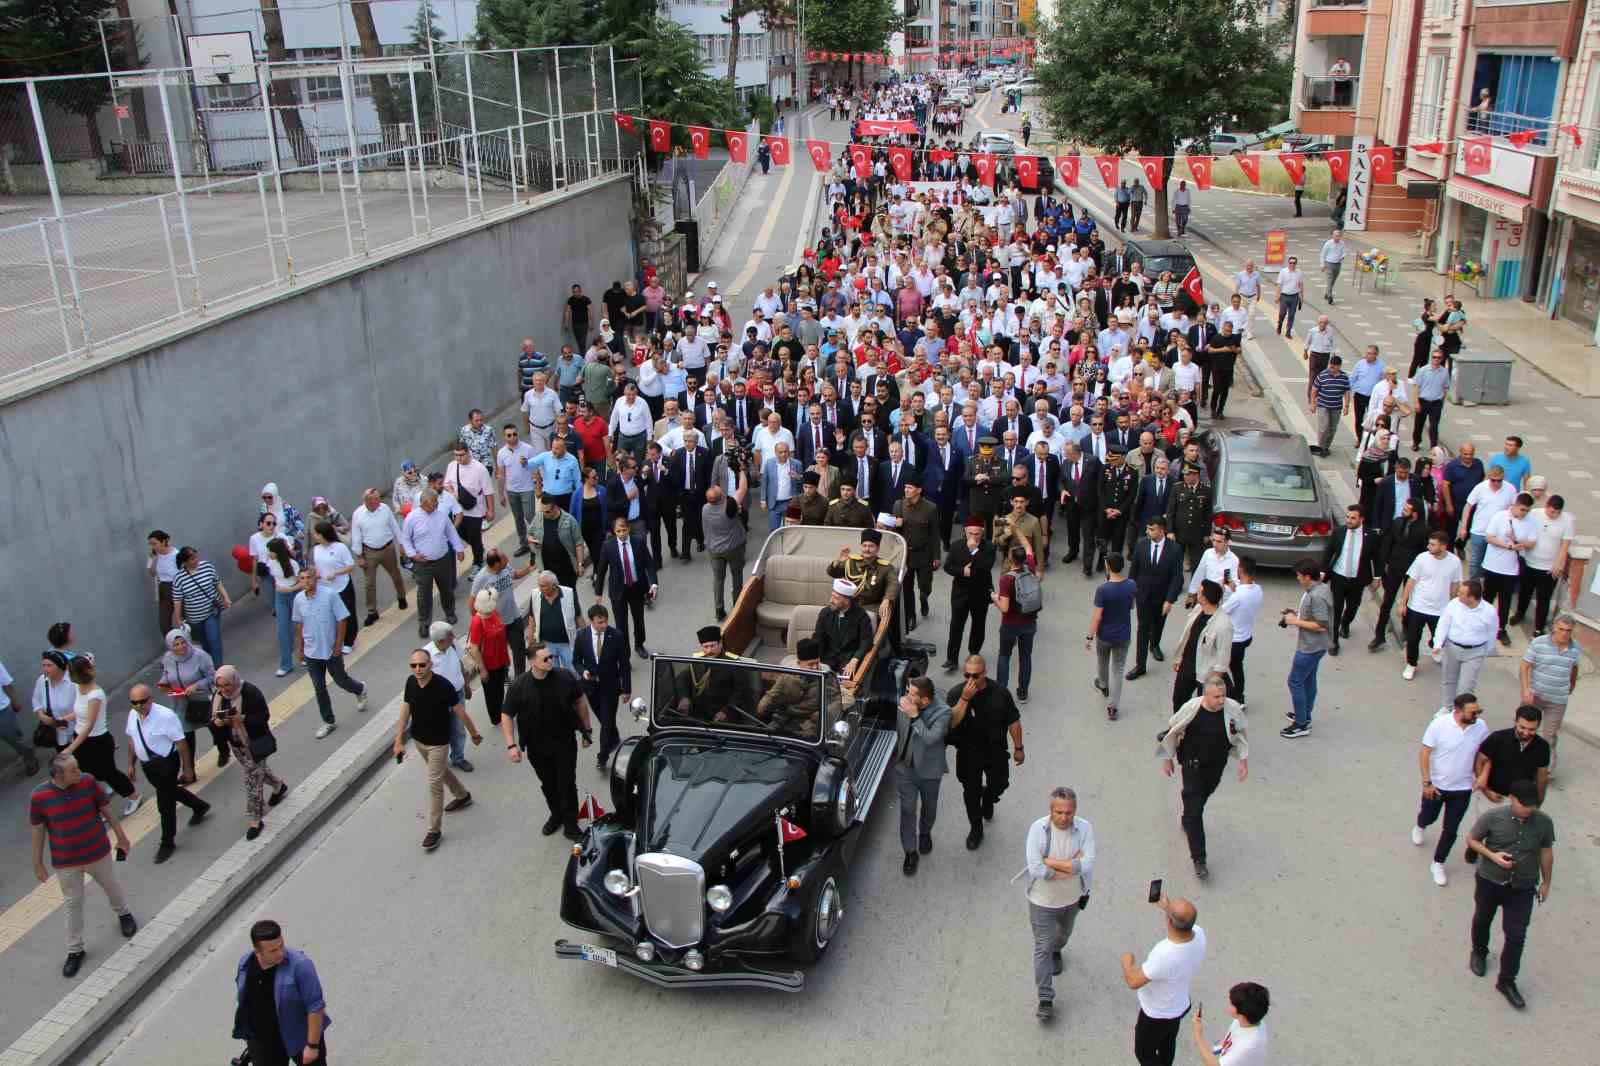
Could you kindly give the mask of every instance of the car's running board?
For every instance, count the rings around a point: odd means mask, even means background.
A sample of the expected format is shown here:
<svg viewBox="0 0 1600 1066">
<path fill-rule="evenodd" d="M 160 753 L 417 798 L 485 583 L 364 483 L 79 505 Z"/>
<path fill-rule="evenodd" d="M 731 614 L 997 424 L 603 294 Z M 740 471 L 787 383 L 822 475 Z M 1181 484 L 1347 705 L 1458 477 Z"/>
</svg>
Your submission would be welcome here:
<svg viewBox="0 0 1600 1066">
<path fill-rule="evenodd" d="M 860 824 L 864 821 L 885 775 L 896 743 L 896 735 L 894 731 L 882 729 L 874 729 L 878 735 L 874 738 L 863 762 L 860 776 L 856 783 L 858 798 L 855 817 L 852 824 Z"/>
<path fill-rule="evenodd" d="M 803 971 L 771 971 L 756 969 L 736 960 L 723 963 L 723 968 L 712 972 L 696 972 L 680 966 L 661 962 L 643 963 L 621 948 L 605 956 L 606 965 L 663 988 L 761 988 L 776 991 L 797 992 L 802 990 L 805 976 Z M 597 961 L 586 957 L 583 945 L 559 938 L 555 943 L 555 953 L 558 959 Z"/>
</svg>

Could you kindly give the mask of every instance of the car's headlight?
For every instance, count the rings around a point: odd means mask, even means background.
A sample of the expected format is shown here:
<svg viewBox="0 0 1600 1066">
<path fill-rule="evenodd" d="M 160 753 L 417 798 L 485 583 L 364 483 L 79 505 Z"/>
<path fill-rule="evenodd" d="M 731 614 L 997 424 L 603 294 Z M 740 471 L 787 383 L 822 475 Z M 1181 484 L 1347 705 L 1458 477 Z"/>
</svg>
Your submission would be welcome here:
<svg viewBox="0 0 1600 1066">
<path fill-rule="evenodd" d="M 706 902 L 716 913 L 725 913 L 730 909 L 733 903 L 733 895 L 730 889 L 724 885 L 714 885 L 706 891 Z"/>
<path fill-rule="evenodd" d="M 626 896 L 632 887 L 631 879 L 626 872 L 621 869 L 614 869 L 604 874 L 603 885 L 606 891 L 615 896 Z"/>
</svg>

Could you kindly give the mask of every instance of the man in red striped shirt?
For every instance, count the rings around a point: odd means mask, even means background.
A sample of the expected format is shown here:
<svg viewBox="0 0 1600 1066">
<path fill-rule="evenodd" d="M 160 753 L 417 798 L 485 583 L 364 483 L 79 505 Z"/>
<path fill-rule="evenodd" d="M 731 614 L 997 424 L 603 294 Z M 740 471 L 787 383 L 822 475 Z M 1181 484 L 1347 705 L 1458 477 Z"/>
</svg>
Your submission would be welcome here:
<svg viewBox="0 0 1600 1066">
<path fill-rule="evenodd" d="M 84 958 L 83 919 L 86 874 L 100 884 L 118 918 L 123 937 L 133 937 L 138 930 L 112 866 L 110 837 L 114 837 L 121 860 L 132 847 L 107 797 L 93 776 L 82 772 L 73 755 L 58 755 L 51 761 L 50 780 L 35 787 L 30 798 L 34 874 L 42 884 L 49 877 L 44 863 L 44 844 L 48 836 L 52 864 L 66 904 L 68 954 L 62 970 L 64 978 L 75 977 Z"/>
</svg>

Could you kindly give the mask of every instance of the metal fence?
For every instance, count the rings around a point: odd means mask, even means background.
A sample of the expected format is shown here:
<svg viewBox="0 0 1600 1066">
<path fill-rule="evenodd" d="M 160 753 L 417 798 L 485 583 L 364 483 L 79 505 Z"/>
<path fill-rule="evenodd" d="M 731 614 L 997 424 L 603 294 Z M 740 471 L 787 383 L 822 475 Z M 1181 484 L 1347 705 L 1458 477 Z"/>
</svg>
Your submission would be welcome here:
<svg viewBox="0 0 1600 1066">
<path fill-rule="evenodd" d="M 0 80 L 0 224 L 0 280 L 0 382 L 68 361 L 157 326 L 204 316 L 222 301 L 295 284 L 310 275 L 497 214 L 576 183 L 626 171 L 644 182 L 641 139 L 618 128 L 612 114 L 640 108 L 638 65 L 615 60 L 607 48 L 578 47 L 286 64 L 255 63 L 251 76 L 221 87 L 187 69 L 119 72 L 98 77 Z M 103 108 L 115 108 L 116 124 L 108 123 Z"/>
</svg>

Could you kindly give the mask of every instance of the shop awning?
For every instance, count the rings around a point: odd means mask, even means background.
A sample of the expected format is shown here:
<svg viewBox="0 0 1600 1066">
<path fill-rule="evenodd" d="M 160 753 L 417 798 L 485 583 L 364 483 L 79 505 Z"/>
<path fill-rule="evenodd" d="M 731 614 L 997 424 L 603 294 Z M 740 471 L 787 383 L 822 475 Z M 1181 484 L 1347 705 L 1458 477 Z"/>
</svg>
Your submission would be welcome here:
<svg viewBox="0 0 1600 1066">
<path fill-rule="evenodd" d="M 1450 198 L 1477 208 L 1520 225 L 1526 221 L 1531 203 L 1530 199 L 1460 175 L 1454 175 L 1447 181 L 1446 190 Z"/>
</svg>

